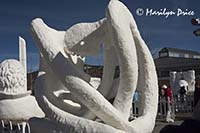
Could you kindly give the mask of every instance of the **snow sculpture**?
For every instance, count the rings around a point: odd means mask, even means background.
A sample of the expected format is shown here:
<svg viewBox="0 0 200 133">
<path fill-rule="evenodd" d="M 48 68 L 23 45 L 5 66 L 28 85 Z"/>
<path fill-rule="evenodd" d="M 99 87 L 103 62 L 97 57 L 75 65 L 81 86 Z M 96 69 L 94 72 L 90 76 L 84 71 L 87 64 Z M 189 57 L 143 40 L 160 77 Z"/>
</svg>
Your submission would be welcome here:
<svg viewBox="0 0 200 133">
<path fill-rule="evenodd" d="M 26 80 L 25 77 L 24 69 L 20 62 L 16 60 L 11 59 L 3 61 L 0 65 L 0 120 L 3 120 L 17 122 L 21 122 L 26 121 L 32 117 L 44 117 L 44 113 L 42 111 L 39 107 L 34 97 L 29 95 L 31 92 L 26 90 L 25 83 Z"/>
<path fill-rule="evenodd" d="M 175 74 L 178 72 L 174 71 L 171 71 L 170 74 L 170 80 L 169 78 L 170 82 L 170 86 L 174 94 L 176 91 L 176 89 L 175 89 L 177 85 L 176 83 L 175 85 L 175 83 L 177 79 L 177 75 Z"/>
<path fill-rule="evenodd" d="M 191 93 L 192 92 L 193 93 L 195 89 L 195 71 L 193 70 L 188 70 L 190 71 L 183 72 L 184 79 L 187 81 L 188 85 L 188 92 Z"/>
<path fill-rule="evenodd" d="M 27 86 L 26 55 L 26 45 L 25 40 L 21 37 L 19 37 L 19 47 L 20 55 L 19 53 L 20 62 L 16 60 L 12 59 L 10 59 L 3 61 L 0 65 L 0 119 L 3 125 L 4 124 L 11 124 L 11 122 L 14 124 L 22 124 L 22 132 L 25 133 L 26 122 L 31 118 L 34 117 L 44 117 L 44 113 L 42 111 L 39 107 L 34 97 L 30 95 L 32 91 L 27 91 Z M 12 125 L 10 128 L 12 129 Z"/>
<path fill-rule="evenodd" d="M 25 40 L 21 37 L 19 37 L 19 60 L 22 65 L 24 69 L 24 74 L 25 72 L 24 76 L 25 74 L 25 85 L 24 86 L 26 91 L 27 89 L 27 73 L 26 75 L 27 71 L 27 67 L 26 54 L 26 44 Z"/>
<path fill-rule="evenodd" d="M 186 93 L 193 93 L 195 89 L 195 71 L 193 70 L 188 70 L 190 71 L 179 72 L 175 72 L 177 71 L 170 72 L 170 85 L 172 89 L 174 94 L 176 95 L 180 92 L 180 88 L 183 87 L 185 88 Z"/>
<path fill-rule="evenodd" d="M 10 94 L 17 94 L 24 93 L 26 92 L 25 87 L 25 75 L 23 70 L 24 70 L 21 65 L 17 60 L 4 60 L 0 65 L 0 91 L 1 93 Z"/>
<path fill-rule="evenodd" d="M 33 20 L 31 24 L 31 29 L 41 54 L 40 67 L 40 73 L 36 82 L 36 98 L 40 106 L 48 118 L 42 119 L 33 119 L 29 121 L 30 123 L 32 132 L 42 133 L 57 132 L 75 133 L 82 132 L 89 133 L 93 132 L 98 133 L 102 132 L 109 133 L 117 132 L 122 133 L 126 132 L 131 133 L 150 133 L 154 128 L 158 102 L 158 88 L 157 77 L 154 64 L 153 59 L 145 43 L 141 37 L 134 19 L 132 15 L 127 8 L 119 0 L 111 0 L 106 11 L 106 18 L 93 23 L 84 23 L 76 24 L 66 31 L 58 31 L 49 27 L 40 19 Z M 83 72 L 80 66 L 81 59 L 79 55 L 83 57 L 99 53 L 100 48 L 100 44 L 104 44 L 104 67 L 102 80 L 97 90 L 90 85 L 90 76 Z M 131 122 L 128 121 L 133 95 L 136 89 L 136 87 L 141 94 L 140 117 Z M 113 80 L 115 68 L 117 63 L 120 65 L 120 78 L 117 80 Z M 108 102 L 108 98 L 112 92 L 116 92 L 115 99 L 113 105 Z M 94 121 L 98 117 L 102 122 Z M 118 80 L 119 82 L 118 86 L 114 86 Z M 73 58 L 80 61 L 74 61 Z"/>
</svg>

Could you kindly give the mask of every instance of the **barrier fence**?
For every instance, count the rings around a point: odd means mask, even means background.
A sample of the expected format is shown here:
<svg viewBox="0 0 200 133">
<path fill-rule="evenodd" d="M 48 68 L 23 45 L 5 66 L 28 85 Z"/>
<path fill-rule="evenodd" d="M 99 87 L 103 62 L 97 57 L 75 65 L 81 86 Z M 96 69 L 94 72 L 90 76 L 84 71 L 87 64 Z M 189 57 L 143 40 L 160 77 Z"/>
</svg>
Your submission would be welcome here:
<svg viewBox="0 0 200 133">
<path fill-rule="evenodd" d="M 175 96 L 174 100 L 175 106 L 174 104 L 175 108 L 175 111 L 178 112 L 193 112 L 194 108 L 194 96 L 192 95 L 178 95 L 176 96 Z"/>
<path fill-rule="evenodd" d="M 175 118 L 176 113 L 184 113 L 193 112 L 194 108 L 194 100 L 193 95 L 176 95 L 175 97 L 174 95 L 173 101 L 170 102 L 169 98 L 166 99 L 165 97 L 159 97 L 158 109 L 157 118 L 162 119 L 163 117 L 163 119 L 167 117 L 167 116 L 169 112 L 173 119 L 174 118 Z M 139 101 L 133 101 L 132 105 L 132 112 L 131 116 L 136 117 L 138 117 L 139 109 Z"/>
</svg>

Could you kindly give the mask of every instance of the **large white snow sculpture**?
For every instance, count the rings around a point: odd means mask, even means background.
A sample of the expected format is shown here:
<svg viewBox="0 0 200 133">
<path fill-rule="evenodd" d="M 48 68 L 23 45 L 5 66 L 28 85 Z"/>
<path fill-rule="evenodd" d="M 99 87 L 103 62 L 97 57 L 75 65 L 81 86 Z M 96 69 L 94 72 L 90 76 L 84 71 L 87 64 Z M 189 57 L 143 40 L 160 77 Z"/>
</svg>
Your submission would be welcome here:
<svg viewBox="0 0 200 133">
<path fill-rule="evenodd" d="M 56 132 L 77 133 L 81 132 L 88 133 L 115 133 L 119 132 L 138 133 L 148 133 L 153 131 L 157 111 L 158 97 L 158 90 L 157 77 L 153 60 L 151 55 L 145 43 L 141 37 L 136 24 L 132 15 L 127 8 L 127 7 L 117 0 L 111 0 L 106 11 L 106 18 L 94 23 L 81 23 L 73 26 L 65 32 L 63 31 L 58 31 L 48 27 L 41 19 L 34 19 L 31 24 L 31 29 L 41 54 L 40 69 L 40 73 L 36 83 L 36 98 L 40 106 L 45 113 L 47 117 L 46 119 L 33 119 L 29 121 L 31 126 L 32 132 L 42 133 L 47 132 Z M 105 53 L 103 76 L 102 81 L 97 89 L 97 90 L 90 85 L 89 80 L 90 76 L 83 72 L 80 66 L 81 59 L 78 57 L 79 55 L 83 57 L 99 53 L 100 44 L 104 44 L 104 55 Z M 131 122 L 128 121 L 133 95 L 136 87 L 141 94 L 140 117 Z M 120 68 L 119 86 L 112 88 L 113 84 L 117 81 L 113 80 L 116 64 L 119 64 Z M 114 92 L 113 88 L 117 88 L 115 99 L 113 105 L 108 102 L 109 93 Z M 102 121 L 101 123 L 94 120 L 98 117 Z M 73 58 L 77 58 L 78 62 L 74 62 Z"/>
</svg>

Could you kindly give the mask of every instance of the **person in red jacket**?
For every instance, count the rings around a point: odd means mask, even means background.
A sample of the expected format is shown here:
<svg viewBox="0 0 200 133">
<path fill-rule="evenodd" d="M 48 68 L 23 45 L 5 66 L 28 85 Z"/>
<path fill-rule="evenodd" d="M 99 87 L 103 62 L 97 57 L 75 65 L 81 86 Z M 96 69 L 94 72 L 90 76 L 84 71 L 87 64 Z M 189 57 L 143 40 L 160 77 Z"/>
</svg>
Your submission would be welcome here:
<svg viewBox="0 0 200 133">
<path fill-rule="evenodd" d="M 173 100 L 173 96 L 172 89 L 169 87 L 167 87 L 166 84 L 164 90 L 165 88 L 165 94 L 166 100 L 169 96 L 170 102 L 171 104 Z"/>
<path fill-rule="evenodd" d="M 171 108 L 173 100 L 173 96 L 172 89 L 171 88 L 166 86 L 167 85 L 163 85 L 162 88 L 163 88 L 165 93 L 164 92 L 166 100 L 166 101 L 170 101 L 168 102 L 166 107 L 167 111 L 166 121 L 169 122 L 174 122 L 174 119 L 172 115 L 172 111 Z"/>
</svg>

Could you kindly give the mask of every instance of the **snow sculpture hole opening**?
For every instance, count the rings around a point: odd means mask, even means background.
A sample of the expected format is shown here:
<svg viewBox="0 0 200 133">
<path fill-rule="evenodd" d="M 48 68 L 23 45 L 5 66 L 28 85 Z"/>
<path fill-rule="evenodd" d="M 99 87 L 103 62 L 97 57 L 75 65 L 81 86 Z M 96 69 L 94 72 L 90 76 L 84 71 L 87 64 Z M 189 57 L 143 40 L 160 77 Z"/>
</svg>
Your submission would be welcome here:
<svg viewBox="0 0 200 133">
<path fill-rule="evenodd" d="M 82 46 L 86 43 L 83 41 L 81 41 L 80 44 Z"/>
</svg>

